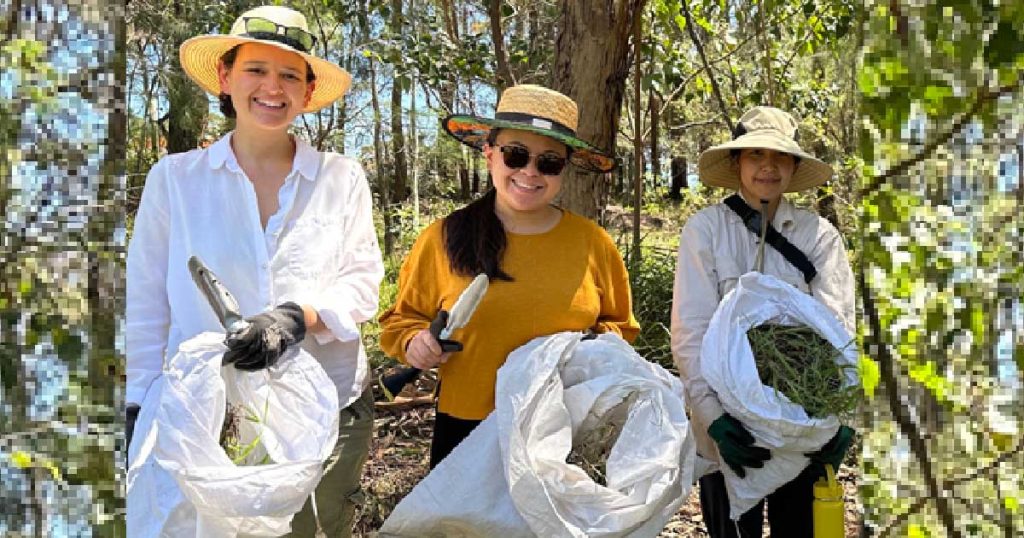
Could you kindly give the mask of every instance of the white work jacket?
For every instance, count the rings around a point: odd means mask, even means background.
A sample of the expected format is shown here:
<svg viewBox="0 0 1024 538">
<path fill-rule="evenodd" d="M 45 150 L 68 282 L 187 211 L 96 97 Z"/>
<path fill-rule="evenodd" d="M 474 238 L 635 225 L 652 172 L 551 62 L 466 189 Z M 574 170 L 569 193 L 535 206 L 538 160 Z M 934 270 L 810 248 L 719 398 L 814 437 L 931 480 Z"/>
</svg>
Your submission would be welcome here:
<svg viewBox="0 0 1024 538">
<path fill-rule="evenodd" d="M 718 453 L 707 432 L 708 425 L 724 412 L 718 398 L 701 374 L 700 363 L 701 344 L 711 318 L 724 295 L 734 288 L 740 276 L 755 269 L 759 239 L 746 228 L 738 215 L 722 202 L 695 213 L 682 229 L 675 278 L 671 319 L 671 343 L 673 358 L 684 384 L 699 455 L 718 460 Z M 842 238 L 833 225 L 813 212 L 796 208 L 783 198 L 776 212 L 772 225 L 808 257 L 818 273 L 808 286 L 800 271 L 769 245 L 765 246 L 764 273 L 773 275 L 812 295 L 832 311 L 851 334 L 855 334 L 855 301 L 853 276 Z"/>
<path fill-rule="evenodd" d="M 279 209 L 262 229 L 255 190 L 235 158 L 228 134 L 208 148 L 165 156 L 149 171 L 128 250 L 126 324 L 127 346 L 127 402 L 142 403 L 153 381 L 160 375 L 166 357 L 172 357 L 182 342 L 205 331 L 224 332 L 224 328 L 191 278 L 186 260 L 197 254 L 239 301 L 242 314 L 249 317 L 288 301 L 315 307 L 328 330 L 308 334 L 301 346 L 316 358 L 336 385 L 342 409 L 357 398 L 368 383 L 368 365 L 360 337 L 359 323 L 371 319 L 377 311 L 379 286 L 384 270 L 372 218 L 372 197 L 364 172 L 356 160 L 334 153 L 320 153 L 297 136 L 293 166 L 279 192 Z"/>
</svg>

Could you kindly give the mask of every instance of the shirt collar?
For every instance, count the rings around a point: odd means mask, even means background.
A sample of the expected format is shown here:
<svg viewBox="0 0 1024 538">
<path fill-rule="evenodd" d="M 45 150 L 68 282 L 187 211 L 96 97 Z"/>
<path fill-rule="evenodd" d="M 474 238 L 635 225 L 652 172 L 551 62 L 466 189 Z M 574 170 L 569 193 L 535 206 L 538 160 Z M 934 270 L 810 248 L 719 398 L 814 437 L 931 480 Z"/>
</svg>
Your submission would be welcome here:
<svg viewBox="0 0 1024 538">
<path fill-rule="evenodd" d="M 310 181 L 316 181 L 318 171 L 320 164 L 320 153 L 301 137 L 293 136 L 296 143 L 296 152 L 293 164 L 293 171 L 297 170 L 301 176 Z"/>
<path fill-rule="evenodd" d="M 796 215 L 794 206 L 787 200 L 785 196 L 782 196 L 774 218 L 772 222 L 773 226 L 778 224 L 777 228 L 792 226 L 795 223 Z M 737 190 L 737 192 L 749 206 L 750 204 Z M 755 205 L 751 205 L 755 210 L 759 210 L 759 207 Z"/>
<path fill-rule="evenodd" d="M 296 153 L 293 162 L 292 172 L 298 171 L 301 176 L 310 181 L 316 181 L 319 164 L 319 152 L 301 138 L 293 136 L 296 144 Z M 230 144 L 233 131 L 210 146 L 208 156 L 210 169 L 217 169 L 225 165 L 229 170 L 236 171 L 241 170 Z"/>
<path fill-rule="evenodd" d="M 235 161 L 233 153 L 230 146 L 230 141 L 232 133 L 228 133 L 209 147 L 208 154 L 209 165 L 211 169 L 215 170 L 226 164 L 230 160 L 233 165 L 233 169 L 238 169 L 237 161 Z"/>
</svg>

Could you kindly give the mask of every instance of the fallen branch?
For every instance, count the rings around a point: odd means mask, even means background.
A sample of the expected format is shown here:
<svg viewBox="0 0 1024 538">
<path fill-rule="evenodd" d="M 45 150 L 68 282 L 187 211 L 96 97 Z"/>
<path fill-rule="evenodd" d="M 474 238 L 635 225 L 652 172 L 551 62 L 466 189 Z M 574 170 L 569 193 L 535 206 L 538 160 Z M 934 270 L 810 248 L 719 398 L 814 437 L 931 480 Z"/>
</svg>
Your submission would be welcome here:
<svg viewBox="0 0 1024 538">
<path fill-rule="evenodd" d="M 434 402 L 434 396 L 431 394 L 411 397 L 398 396 L 392 401 L 376 401 L 374 404 L 375 408 L 391 410 L 404 409 L 425 405 L 432 405 Z"/>
</svg>

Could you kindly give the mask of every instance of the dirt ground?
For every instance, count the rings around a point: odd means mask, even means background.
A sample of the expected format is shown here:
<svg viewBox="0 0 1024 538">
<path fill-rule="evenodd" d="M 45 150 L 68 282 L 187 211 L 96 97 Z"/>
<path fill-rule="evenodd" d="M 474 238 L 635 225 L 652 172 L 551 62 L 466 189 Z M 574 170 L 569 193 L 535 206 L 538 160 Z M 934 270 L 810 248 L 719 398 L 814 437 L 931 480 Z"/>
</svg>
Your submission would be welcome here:
<svg viewBox="0 0 1024 538">
<path fill-rule="evenodd" d="M 405 403 L 388 407 L 378 404 L 375 426 L 376 430 L 368 461 L 363 473 L 362 482 L 366 500 L 355 528 L 356 536 L 373 536 L 398 502 L 427 474 L 428 457 L 434 411 L 429 402 L 429 392 L 403 393 L 402 395 L 417 399 L 401 398 Z M 677 514 L 666 525 L 659 537 L 706 537 L 700 509 L 698 492 L 695 486 Z M 839 478 L 846 492 L 846 537 L 859 537 L 861 506 L 857 499 L 857 469 L 844 465 L 840 471 Z M 769 536 L 766 524 L 764 536 Z"/>
</svg>

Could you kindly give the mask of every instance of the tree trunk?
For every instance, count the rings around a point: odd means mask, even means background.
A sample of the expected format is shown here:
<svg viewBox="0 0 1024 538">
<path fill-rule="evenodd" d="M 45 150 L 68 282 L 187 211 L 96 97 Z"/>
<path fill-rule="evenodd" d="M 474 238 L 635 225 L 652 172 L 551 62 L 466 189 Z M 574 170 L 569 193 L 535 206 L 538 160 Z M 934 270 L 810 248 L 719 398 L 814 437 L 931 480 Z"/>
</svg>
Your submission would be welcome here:
<svg viewBox="0 0 1024 538">
<path fill-rule="evenodd" d="M 481 179 L 479 166 L 480 162 L 480 153 L 474 152 L 471 157 L 472 179 L 472 183 L 471 190 L 473 195 L 479 194 L 480 190 Z"/>
<path fill-rule="evenodd" d="M 168 72 L 166 86 L 168 106 L 165 134 L 168 153 L 180 153 L 199 147 L 199 139 L 206 119 L 208 108 L 206 94 L 185 74 L 178 61 L 170 61 L 166 67 Z M 169 48 L 176 55 L 182 43 L 191 36 L 178 32 Z M 174 3 L 174 16 L 177 21 L 187 20 L 186 7 L 180 3 Z"/>
<path fill-rule="evenodd" d="M 398 79 L 405 74 L 400 74 L 396 68 L 394 73 L 395 77 L 391 86 L 391 127 L 393 162 L 394 163 L 393 184 L 391 192 L 393 202 L 400 202 L 408 197 L 408 169 L 406 147 L 402 119 L 402 104 L 403 86 Z M 399 36 L 403 30 L 402 25 L 402 0 L 391 0 L 391 18 L 392 31 Z"/>
<path fill-rule="evenodd" d="M 660 120 L 660 108 L 662 104 L 661 98 L 652 87 L 649 93 L 649 111 L 650 133 L 650 163 L 654 186 L 660 186 L 661 177 L 659 140 L 660 134 L 659 126 Z"/>
<path fill-rule="evenodd" d="M 419 182 L 419 142 L 416 110 L 417 88 L 416 80 L 413 80 L 410 104 L 409 134 L 412 142 L 411 168 L 412 176 L 413 222 L 414 229 L 418 230 L 419 226 L 419 193 L 420 189 Z"/>
<path fill-rule="evenodd" d="M 643 119 L 641 97 L 641 72 L 642 60 L 640 56 L 642 48 L 641 46 L 642 12 L 635 19 L 633 30 L 633 45 L 634 101 L 635 113 L 634 122 L 634 198 L 633 202 L 632 243 L 629 259 L 630 265 L 637 268 L 642 259 L 640 227 L 643 190 L 643 152 L 644 148 L 643 135 Z"/>
<path fill-rule="evenodd" d="M 500 95 L 502 91 L 515 83 L 509 68 L 507 57 L 504 47 L 504 41 L 502 27 L 502 15 L 501 11 L 502 0 L 488 0 L 487 4 L 487 8 L 490 24 L 491 35 L 497 67 L 496 78 L 497 93 Z"/>
<path fill-rule="evenodd" d="M 459 168 L 458 173 L 460 181 L 460 195 L 463 200 L 471 200 L 471 183 L 469 170 L 464 161 L 463 161 Z"/>
<path fill-rule="evenodd" d="M 112 405 L 117 366 L 116 355 L 117 312 L 123 311 L 123 296 L 119 288 L 123 278 L 117 258 L 106 254 L 102 247 L 90 247 L 87 254 L 89 267 L 87 297 L 89 313 L 89 363 L 88 376 L 95 404 Z M 107 118 L 107 136 L 101 175 L 96 195 L 101 202 L 99 214 L 95 214 L 89 219 L 88 230 L 91 245 L 113 245 L 119 220 L 118 214 L 124 208 L 117 203 L 122 187 L 119 177 L 123 177 L 127 136 L 127 116 L 124 106 L 111 106 Z M 113 50 L 108 51 L 105 72 L 112 75 L 108 87 L 113 103 L 125 103 L 126 61 L 126 22 L 124 16 L 124 4 L 111 1 L 106 8 L 115 16 L 110 19 L 110 27 L 113 31 Z"/>
<path fill-rule="evenodd" d="M 615 138 L 620 116 L 625 83 L 629 70 L 630 34 L 644 4 L 644 0 L 561 0 L 562 15 L 556 44 L 553 74 L 553 88 L 576 100 L 580 110 L 578 136 L 604 150 L 615 154 Z M 589 218 L 595 218 L 604 203 L 605 178 L 569 168 L 564 175 L 561 203 L 567 208 Z"/>
<path fill-rule="evenodd" d="M 688 187 L 687 182 L 687 161 L 686 157 L 676 156 L 671 158 L 670 164 L 671 172 L 671 183 L 670 187 L 669 198 L 677 201 L 682 199 L 682 191 Z"/>
<path fill-rule="evenodd" d="M 389 256 L 393 253 L 394 245 L 392 230 L 390 208 L 390 197 L 388 181 L 384 173 L 386 168 L 384 162 L 382 132 L 382 119 L 376 81 L 376 64 L 372 59 L 369 63 L 371 99 L 371 104 L 373 111 L 373 127 L 375 168 L 376 182 L 380 191 L 381 211 L 383 219 L 384 233 L 384 255 Z"/>
</svg>

